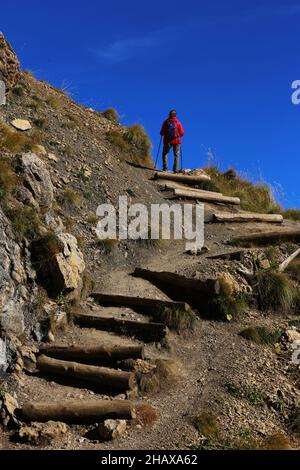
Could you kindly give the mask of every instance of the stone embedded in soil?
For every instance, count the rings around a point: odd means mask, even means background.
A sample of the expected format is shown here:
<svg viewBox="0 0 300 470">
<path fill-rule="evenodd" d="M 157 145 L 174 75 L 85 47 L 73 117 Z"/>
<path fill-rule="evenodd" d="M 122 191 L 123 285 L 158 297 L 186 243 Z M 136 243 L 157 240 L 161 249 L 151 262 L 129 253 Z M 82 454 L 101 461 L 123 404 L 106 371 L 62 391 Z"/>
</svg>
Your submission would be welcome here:
<svg viewBox="0 0 300 470">
<path fill-rule="evenodd" d="M 18 431 L 16 436 L 21 442 L 28 443 L 35 445 L 46 444 L 50 444 L 54 440 L 61 438 L 68 431 L 68 427 L 65 423 L 61 422 L 49 421 L 45 423 L 40 423 L 36 422 L 29 425 L 23 425 Z"/>
<path fill-rule="evenodd" d="M 105 441 L 109 441 L 117 438 L 122 436 L 126 432 L 127 424 L 125 420 L 117 420 L 109 419 L 104 421 L 104 422 L 99 424 L 98 429 L 98 434 L 101 440 Z"/>
<path fill-rule="evenodd" d="M 29 121 L 28 120 L 18 119 L 13 119 L 15 120 L 11 121 L 11 125 L 18 130 L 22 131 L 26 131 L 31 129 L 32 127 Z"/>
</svg>

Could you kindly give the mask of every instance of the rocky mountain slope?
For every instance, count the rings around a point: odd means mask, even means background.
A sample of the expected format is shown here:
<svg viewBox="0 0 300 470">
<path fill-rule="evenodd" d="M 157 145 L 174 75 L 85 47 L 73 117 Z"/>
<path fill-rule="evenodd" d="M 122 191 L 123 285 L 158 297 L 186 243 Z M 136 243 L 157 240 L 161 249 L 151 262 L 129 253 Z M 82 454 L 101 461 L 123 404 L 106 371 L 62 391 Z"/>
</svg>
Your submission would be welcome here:
<svg viewBox="0 0 300 470">
<path fill-rule="evenodd" d="M 153 178 L 149 141 L 141 126 L 123 127 L 112 110 L 100 113 L 77 104 L 65 93 L 21 70 L 17 58 L 4 37 L 0 35 L 0 78 L 6 85 L 6 104 L 0 107 L 0 388 L 2 428 L 0 442 L 3 448 L 49 448 L 82 449 L 255 448 L 288 449 L 300 446 L 299 366 L 292 362 L 294 341 L 299 339 L 299 266 L 296 258 L 284 275 L 277 268 L 298 247 L 300 226 L 299 222 L 278 219 L 275 225 L 263 219 L 262 212 L 278 210 L 267 190 L 241 180 L 233 171 L 224 174 L 214 169 L 206 169 L 211 178 L 190 191 L 191 185 Z M 205 249 L 194 255 L 185 252 L 184 241 L 98 240 L 96 230 L 98 205 L 109 201 L 118 207 L 118 197 L 127 195 L 130 203 L 159 204 L 176 200 L 181 204 L 185 196 L 176 197 L 176 188 L 188 194 L 189 202 L 205 201 Z M 239 234 L 266 234 L 276 230 L 275 241 L 250 241 L 243 247 L 233 246 L 233 239 Z M 74 422 L 71 409 L 61 411 L 60 404 L 84 411 L 84 405 L 98 407 L 90 422 Z M 260 205 L 255 217 L 233 205 L 232 195 L 253 212 L 255 196 Z M 240 217 L 232 222 L 218 222 L 219 213 Z M 211 199 L 212 195 L 218 199 L 224 190 L 222 205 Z"/>
</svg>

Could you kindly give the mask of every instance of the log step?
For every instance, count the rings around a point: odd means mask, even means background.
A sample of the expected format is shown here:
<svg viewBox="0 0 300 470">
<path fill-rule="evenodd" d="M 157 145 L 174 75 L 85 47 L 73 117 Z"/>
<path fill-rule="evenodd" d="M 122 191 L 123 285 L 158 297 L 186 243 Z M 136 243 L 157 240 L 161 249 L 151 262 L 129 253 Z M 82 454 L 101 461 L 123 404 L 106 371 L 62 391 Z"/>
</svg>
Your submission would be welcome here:
<svg viewBox="0 0 300 470">
<path fill-rule="evenodd" d="M 140 322 L 129 320 L 118 319 L 113 317 L 104 317 L 92 315 L 80 314 L 76 314 L 75 320 L 81 327 L 90 327 L 102 330 L 109 331 L 120 334 L 135 337 L 146 342 L 160 342 L 167 337 L 168 328 L 163 323 L 144 322 Z"/>
<path fill-rule="evenodd" d="M 249 234 L 241 235 L 231 240 L 232 244 L 245 246 L 258 245 L 265 245 L 277 243 L 292 242 L 300 242 L 300 230 L 278 231 L 258 232 Z"/>
<path fill-rule="evenodd" d="M 87 361 L 96 360 L 108 362 L 115 362 L 128 359 L 144 359 L 145 355 L 144 352 L 145 348 L 141 345 L 125 346 L 114 345 L 114 346 L 109 345 L 105 346 L 90 346 L 82 347 L 53 345 L 45 345 L 39 349 L 39 354 L 48 356 L 54 358 L 66 360 L 72 360 L 81 362 L 85 360 Z"/>
<path fill-rule="evenodd" d="M 91 383 L 100 385 L 103 387 L 124 391 L 128 390 L 132 390 L 135 388 L 136 384 L 135 374 L 104 367 L 82 364 L 76 362 L 66 361 L 56 359 L 43 355 L 38 357 L 37 362 L 37 369 L 41 372 L 49 373 L 52 375 L 57 375 L 73 379 L 79 379 Z"/>
<path fill-rule="evenodd" d="M 174 189 L 174 194 L 176 198 L 184 198 L 202 201 L 205 202 L 219 203 L 223 204 L 240 205 L 240 199 L 236 197 L 231 197 L 222 195 L 215 195 L 208 191 L 199 190 L 195 190 L 185 189 L 187 190 L 179 189 Z"/>
<path fill-rule="evenodd" d="M 263 214 L 247 212 L 243 212 L 234 214 L 232 213 L 218 212 L 213 214 L 213 220 L 219 222 L 255 222 L 278 223 L 283 223 L 283 216 L 280 214 Z"/>
<path fill-rule="evenodd" d="M 135 408 L 134 404 L 132 402 L 125 400 L 96 400 L 90 402 L 78 401 L 71 401 L 63 403 L 43 402 L 29 402 L 25 403 L 18 413 L 26 420 L 44 422 L 51 420 L 56 421 L 60 421 L 74 424 L 95 423 L 103 421 L 107 419 L 132 419 L 136 417 Z"/>
<path fill-rule="evenodd" d="M 162 271 L 162 272 L 153 271 L 145 269 L 136 268 L 133 275 L 148 280 L 165 293 L 171 298 L 178 300 L 187 300 L 191 306 L 201 311 L 207 309 L 211 303 L 220 293 L 220 282 L 216 279 L 211 279 L 201 280 L 190 278 L 174 273 Z"/>
<path fill-rule="evenodd" d="M 154 179 L 162 179 L 174 181 L 184 183 L 190 185 L 195 185 L 203 183 L 201 182 L 206 182 L 211 180 L 210 176 L 204 173 L 201 175 L 194 176 L 190 175 L 177 174 L 166 172 L 158 172 L 154 174 Z"/>
<path fill-rule="evenodd" d="M 183 302 L 176 302 L 169 300 L 164 300 L 148 298 L 121 295 L 111 294 L 94 293 L 90 296 L 101 305 L 118 306 L 142 309 L 146 313 L 155 313 L 159 309 L 168 308 L 173 310 L 177 310 L 179 309 L 184 310 L 188 310 L 188 305 Z"/>
<path fill-rule="evenodd" d="M 159 179 L 159 185 L 163 188 L 161 189 L 168 190 L 179 189 L 193 191 L 200 191 L 206 194 L 208 193 L 217 196 L 222 195 L 222 193 L 218 192 L 203 190 L 189 187 L 186 184 L 173 181 L 163 180 L 165 179 Z"/>
</svg>

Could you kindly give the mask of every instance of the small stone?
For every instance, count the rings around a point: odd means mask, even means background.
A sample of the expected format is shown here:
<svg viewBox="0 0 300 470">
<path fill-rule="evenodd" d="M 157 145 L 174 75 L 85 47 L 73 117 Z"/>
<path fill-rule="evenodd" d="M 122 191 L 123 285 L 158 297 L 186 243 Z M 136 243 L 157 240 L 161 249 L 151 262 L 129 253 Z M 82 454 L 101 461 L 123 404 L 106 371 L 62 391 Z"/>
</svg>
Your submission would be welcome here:
<svg viewBox="0 0 300 470">
<path fill-rule="evenodd" d="M 40 156 L 44 156 L 48 153 L 47 152 L 44 146 L 38 144 L 34 146 L 34 149 L 37 155 Z"/>
<path fill-rule="evenodd" d="M 112 440 L 117 438 L 121 436 L 125 433 L 127 426 L 127 424 L 125 420 L 115 420 L 109 419 L 104 421 L 104 422 L 99 424 L 98 429 L 98 433 L 101 440 L 106 441 Z"/>
<path fill-rule="evenodd" d="M 33 423 L 29 426 L 25 425 L 21 426 L 21 427 L 17 433 L 17 437 L 23 442 L 30 443 L 34 445 L 49 444 L 53 440 L 61 438 L 68 431 L 68 427 L 65 423 L 59 422 L 49 421 L 45 423 Z"/>
<path fill-rule="evenodd" d="M 264 259 L 260 261 L 260 267 L 263 269 L 269 269 L 271 267 L 270 263 L 268 259 Z"/>
<path fill-rule="evenodd" d="M 52 331 L 49 331 L 46 339 L 47 342 L 54 342 L 55 340 L 54 333 L 53 335 Z"/>
<path fill-rule="evenodd" d="M 59 161 L 58 157 L 54 154 L 52 153 L 48 153 L 47 156 L 48 159 L 52 161 L 58 162 Z"/>
<path fill-rule="evenodd" d="M 286 331 L 286 334 L 289 342 L 293 342 L 299 340 L 300 340 L 300 332 L 299 332 L 296 330 L 291 329 Z"/>
<path fill-rule="evenodd" d="M 28 120 L 18 119 L 14 119 L 10 124 L 18 130 L 25 131 L 32 129 L 32 127 L 29 121 Z"/>
</svg>

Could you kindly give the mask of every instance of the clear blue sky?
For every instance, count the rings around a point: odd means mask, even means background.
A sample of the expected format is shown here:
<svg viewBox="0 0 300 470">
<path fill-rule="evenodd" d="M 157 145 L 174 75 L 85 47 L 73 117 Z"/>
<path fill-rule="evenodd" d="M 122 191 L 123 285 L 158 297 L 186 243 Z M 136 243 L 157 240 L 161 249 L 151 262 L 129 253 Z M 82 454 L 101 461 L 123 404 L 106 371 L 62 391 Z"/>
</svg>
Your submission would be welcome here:
<svg viewBox="0 0 300 470">
<path fill-rule="evenodd" d="M 35 0 L 15 0 L 0 7 L 1 21 L 0 27 L 19 55 L 23 68 L 32 70 L 38 78 L 47 80 L 56 86 L 67 86 L 76 100 L 85 105 L 100 110 L 113 106 L 119 110 L 125 124 L 142 123 L 152 138 L 155 154 L 158 146 L 160 125 L 170 108 L 176 108 L 186 131 L 183 148 L 184 167 L 197 167 L 205 165 L 207 149 L 212 148 L 217 162 L 223 169 L 233 166 L 255 180 L 265 180 L 280 189 L 282 203 L 286 206 L 300 207 L 299 169 L 300 149 L 300 107 L 291 103 L 291 83 L 300 78 L 300 0 L 233 0 L 137 1 L 55 0 L 43 2 Z"/>
</svg>

